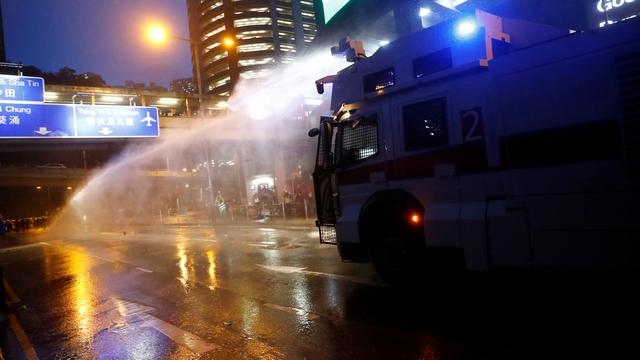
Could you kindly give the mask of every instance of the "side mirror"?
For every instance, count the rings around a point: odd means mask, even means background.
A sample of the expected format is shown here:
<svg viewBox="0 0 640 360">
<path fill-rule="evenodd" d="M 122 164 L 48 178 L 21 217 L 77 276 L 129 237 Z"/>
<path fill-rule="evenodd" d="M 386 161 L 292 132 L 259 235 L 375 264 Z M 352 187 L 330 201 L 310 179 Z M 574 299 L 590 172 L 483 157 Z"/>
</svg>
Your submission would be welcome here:
<svg viewBox="0 0 640 360">
<path fill-rule="evenodd" d="M 320 134 L 320 130 L 317 128 L 311 128 L 313 129 L 309 130 L 308 135 L 310 137 L 315 137 L 319 135 Z"/>
</svg>

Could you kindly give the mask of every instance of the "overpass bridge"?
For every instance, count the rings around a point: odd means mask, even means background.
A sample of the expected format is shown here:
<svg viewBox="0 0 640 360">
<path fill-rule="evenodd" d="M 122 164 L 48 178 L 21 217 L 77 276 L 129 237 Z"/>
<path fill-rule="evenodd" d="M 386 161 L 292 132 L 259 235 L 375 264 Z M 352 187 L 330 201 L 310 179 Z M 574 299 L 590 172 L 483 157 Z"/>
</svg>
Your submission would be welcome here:
<svg viewBox="0 0 640 360">
<path fill-rule="evenodd" d="M 99 171 L 98 169 L 60 168 L 7 167 L 6 167 L 0 167 L 0 187 L 67 187 L 76 188 L 80 186 L 95 173 Z M 160 170 L 148 170 L 146 171 L 140 171 L 140 176 L 148 177 L 157 179 L 174 180 L 182 180 L 189 179 L 190 181 L 201 178 L 201 174 L 196 174 L 189 172 L 184 172 Z"/>
<path fill-rule="evenodd" d="M 160 137 L 169 136 L 174 132 L 191 128 L 198 119 L 199 104 L 197 96 L 190 94 L 180 94 L 161 90 L 109 87 L 93 87 L 58 85 L 46 85 L 45 102 L 51 104 L 75 104 L 120 106 L 125 107 L 134 105 L 157 107 L 160 115 Z M 31 166 L 50 162 L 62 163 L 68 167 L 85 168 L 94 168 L 104 165 L 111 157 L 130 144 L 155 142 L 156 138 L 44 138 L 22 139 L 1 138 L 0 143 L 0 164 L 6 166 L 13 163 L 16 167 Z M 226 110 L 226 98 L 207 95 L 203 99 L 203 111 L 212 116 Z"/>
</svg>

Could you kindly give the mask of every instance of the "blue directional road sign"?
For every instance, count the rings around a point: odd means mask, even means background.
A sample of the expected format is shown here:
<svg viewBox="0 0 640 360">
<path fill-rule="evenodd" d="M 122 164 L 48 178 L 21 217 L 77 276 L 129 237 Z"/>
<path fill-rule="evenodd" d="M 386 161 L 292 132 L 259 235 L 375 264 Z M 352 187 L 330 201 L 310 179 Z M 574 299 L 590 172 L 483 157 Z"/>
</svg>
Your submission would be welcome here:
<svg viewBox="0 0 640 360">
<path fill-rule="evenodd" d="M 0 137 L 29 137 L 52 136 L 60 137 L 73 136 L 75 132 L 72 113 L 67 105 L 56 106 L 43 104 L 0 104 Z"/>
<path fill-rule="evenodd" d="M 75 136 L 99 138 L 104 137 L 154 137 L 159 136 L 158 112 L 157 108 L 151 107 L 111 106 L 100 106 L 76 105 L 74 107 L 76 127 L 77 131 Z"/>
<path fill-rule="evenodd" d="M 17 76 L 5 75 L 0 75 L 0 102 L 37 102 L 42 103 L 45 99 L 45 92 L 44 79 L 36 77 Z"/>
<path fill-rule="evenodd" d="M 159 136 L 159 117 L 157 107 L 110 106 L 72 105 L 60 104 L 0 104 L 0 138 L 64 137 L 77 138 L 120 138 L 153 137 Z"/>
</svg>

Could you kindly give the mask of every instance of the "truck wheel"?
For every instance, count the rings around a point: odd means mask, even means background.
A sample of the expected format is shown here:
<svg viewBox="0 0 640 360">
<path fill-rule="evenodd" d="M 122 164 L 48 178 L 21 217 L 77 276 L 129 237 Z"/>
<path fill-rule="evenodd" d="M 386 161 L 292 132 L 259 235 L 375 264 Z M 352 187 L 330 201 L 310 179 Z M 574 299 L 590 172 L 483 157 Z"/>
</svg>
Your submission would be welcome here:
<svg viewBox="0 0 640 360">
<path fill-rule="evenodd" d="M 371 257 L 374 267 L 379 275 L 386 280 L 393 283 L 405 281 L 415 277 L 418 273 L 420 261 L 423 255 L 423 245 L 419 238 L 414 235 L 404 234 L 399 231 L 393 231 L 377 238 L 372 245 L 371 250 Z"/>
</svg>

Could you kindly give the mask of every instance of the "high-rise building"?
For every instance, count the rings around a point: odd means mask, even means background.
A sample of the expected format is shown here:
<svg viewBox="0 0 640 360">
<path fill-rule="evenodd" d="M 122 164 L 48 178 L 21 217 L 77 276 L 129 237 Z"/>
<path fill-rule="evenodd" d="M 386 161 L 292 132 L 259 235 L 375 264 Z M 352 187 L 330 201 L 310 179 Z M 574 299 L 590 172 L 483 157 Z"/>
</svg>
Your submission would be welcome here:
<svg viewBox="0 0 640 360">
<path fill-rule="evenodd" d="M 2 15 L 2 6 L 0 1 L 0 62 L 5 62 L 6 60 L 5 50 L 4 41 L 3 20 Z"/>
<path fill-rule="evenodd" d="M 191 42 L 196 48 L 201 69 L 203 89 L 205 93 L 223 96 L 228 96 L 239 79 L 252 79 L 266 76 L 276 65 L 291 63 L 303 52 L 314 39 L 317 31 L 316 0 L 187 0 Z"/>
<path fill-rule="evenodd" d="M 388 42 L 455 17 L 471 14 L 478 9 L 500 16 L 580 31 L 600 27 L 620 21 L 640 16 L 640 0 L 573 0 L 569 1 L 549 0 L 322 0 L 324 7 L 324 25 L 313 45 L 323 49 L 336 44 L 341 38 L 348 36 L 363 41 L 366 51 L 369 55 Z"/>
<path fill-rule="evenodd" d="M 170 91 L 174 92 L 178 94 L 196 94 L 197 92 L 193 78 L 185 78 L 181 79 L 177 79 L 170 82 Z"/>
</svg>

